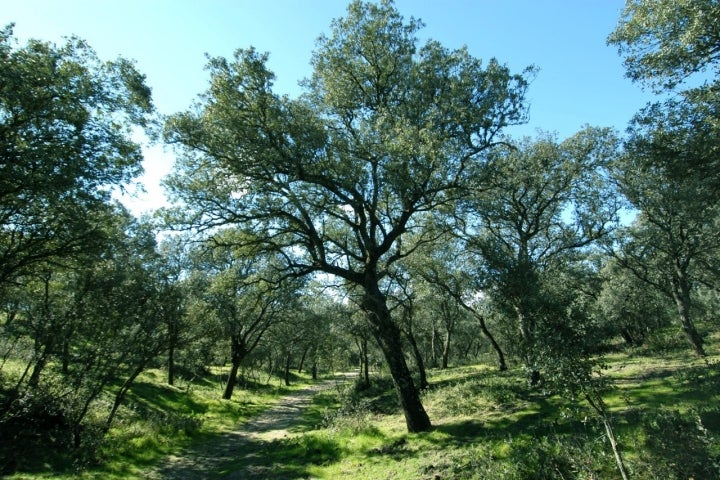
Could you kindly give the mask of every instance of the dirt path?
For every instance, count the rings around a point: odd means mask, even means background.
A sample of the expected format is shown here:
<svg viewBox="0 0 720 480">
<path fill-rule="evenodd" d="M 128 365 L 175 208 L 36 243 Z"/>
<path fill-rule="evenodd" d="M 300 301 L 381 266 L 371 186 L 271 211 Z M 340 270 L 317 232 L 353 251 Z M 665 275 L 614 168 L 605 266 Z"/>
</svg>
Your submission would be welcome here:
<svg viewBox="0 0 720 480">
<path fill-rule="evenodd" d="M 279 476 L 267 459 L 263 452 L 273 447 L 273 443 L 279 440 L 301 435 L 289 431 L 298 421 L 304 410 L 311 403 L 312 395 L 346 381 L 352 374 L 339 374 L 334 378 L 300 390 L 282 398 L 280 402 L 259 416 L 240 426 L 235 430 L 220 434 L 209 441 L 182 452 L 177 456 L 173 455 L 167 458 L 163 464 L 143 478 L 150 480 L 258 479 L 267 478 L 296 478 Z"/>
</svg>

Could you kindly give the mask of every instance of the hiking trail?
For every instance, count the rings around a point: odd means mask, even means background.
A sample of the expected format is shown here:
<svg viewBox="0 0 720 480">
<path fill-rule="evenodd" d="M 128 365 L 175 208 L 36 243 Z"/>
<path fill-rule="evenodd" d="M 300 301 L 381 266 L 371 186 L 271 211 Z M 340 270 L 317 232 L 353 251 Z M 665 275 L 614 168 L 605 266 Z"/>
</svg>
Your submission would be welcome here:
<svg viewBox="0 0 720 480">
<path fill-rule="evenodd" d="M 289 430 L 297 424 L 315 394 L 346 382 L 354 377 L 354 373 L 344 373 L 299 390 L 281 398 L 279 402 L 258 416 L 238 426 L 232 430 L 220 433 L 207 441 L 190 447 L 175 455 L 171 455 L 144 477 L 149 480 L 191 480 L 222 479 L 231 480 L 273 478 L 274 479 L 297 478 L 293 476 L 283 476 L 283 472 L 278 472 L 275 465 L 269 465 L 263 453 L 272 448 L 274 443 L 280 440 L 301 436 L 303 433 L 294 433 Z"/>
</svg>

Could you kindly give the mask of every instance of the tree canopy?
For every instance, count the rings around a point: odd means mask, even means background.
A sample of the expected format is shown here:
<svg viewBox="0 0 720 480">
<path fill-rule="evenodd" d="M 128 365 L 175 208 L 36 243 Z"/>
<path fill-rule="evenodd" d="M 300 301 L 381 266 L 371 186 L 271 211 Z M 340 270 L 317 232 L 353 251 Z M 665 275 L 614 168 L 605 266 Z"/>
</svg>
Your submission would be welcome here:
<svg viewBox="0 0 720 480">
<path fill-rule="evenodd" d="M 682 83 L 692 74 L 708 71 L 715 80 L 720 72 L 718 68 L 720 57 L 720 3 L 716 0 L 628 0 L 624 9 L 617 27 L 607 39 L 610 44 L 617 46 L 620 54 L 624 59 L 628 77 L 635 81 L 645 82 L 657 89 L 671 89 Z"/>
<path fill-rule="evenodd" d="M 131 62 L 122 58 L 111 62 L 101 62 L 87 43 L 72 37 L 63 46 L 32 40 L 19 49 L 15 44 L 11 25 L 0 31 L 0 286 L 39 262 L 62 259 L 87 247 L 100 230 L 88 212 L 109 201 L 112 189 L 123 186 L 141 172 L 141 146 L 130 138 L 131 128 L 149 126 L 152 106 L 149 89 Z"/>
<path fill-rule="evenodd" d="M 471 175 L 486 150 L 501 140 L 498 135 L 504 126 L 523 122 L 525 115 L 524 96 L 528 81 L 493 59 L 484 64 L 463 49 L 448 50 L 433 40 L 418 48 L 416 34 L 422 24 L 413 18 L 406 24 L 390 1 L 378 4 L 354 2 L 348 7 L 348 17 L 334 21 L 331 36 L 321 36 L 311 62 L 315 72 L 304 84 L 307 92 L 297 100 L 279 96 L 271 91 L 274 77 L 266 66 L 267 56 L 252 49 L 238 50 L 232 62 L 218 57 L 210 60 L 211 83 L 208 92 L 195 110 L 172 116 L 166 124 L 166 140 L 180 147 L 182 155 L 178 172 L 167 182 L 186 213 L 179 222 L 203 230 L 227 224 L 237 225 L 258 248 L 278 252 L 285 256 L 288 273 L 299 275 L 322 271 L 364 289 L 364 304 L 378 340 L 386 339 L 384 349 L 389 356 L 399 345 L 399 332 L 388 312 L 382 284 L 394 263 L 410 254 L 415 247 L 403 241 L 405 234 L 414 231 L 416 244 L 433 241 L 433 234 L 425 227 L 437 210 L 450 207 L 478 180 Z M 404 359 L 397 357 L 395 367 L 408 384 L 398 388 L 412 390 Z M 428 420 L 409 421 L 410 429 L 427 429 Z"/>
</svg>

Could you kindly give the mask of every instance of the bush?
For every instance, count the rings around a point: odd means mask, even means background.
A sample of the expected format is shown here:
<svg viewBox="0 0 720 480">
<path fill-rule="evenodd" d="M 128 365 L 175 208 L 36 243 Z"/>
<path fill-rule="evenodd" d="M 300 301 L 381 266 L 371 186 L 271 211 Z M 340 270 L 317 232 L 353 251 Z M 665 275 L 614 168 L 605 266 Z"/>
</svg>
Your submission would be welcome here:
<svg viewBox="0 0 720 480">
<path fill-rule="evenodd" d="M 640 478 L 686 479 L 690 478 L 703 479 L 708 478 L 720 478 L 720 442 L 717 437 L 720 417 L 720 409 L 699 411 L 695 410 L 683 413 L 676 411 L 663 411 L 638 414 L 638 422 L 641 430 L 639 450 L 640 454 L 636 469 L 643 474 Z"/>
<path fill-rule="evenodd" d="M 0 393 L 0 400 L 2 407 L 0 414 L 0 463 L 3 475 L 21 469 L 31 468 L 35 465 L 45 463 L 56 466 L 67 461 L 65 453 L 73 447 L 73 424 L 66 408 L 61 399 L 48 390 L 39 388 L 23 392 L 4 390 Z"/>
<path fill-rule="evenodd" d="M 613 459 L 603 449 L 602 441 L 598 441 L 598 437 L 589 433 L 570 437 L 549 435 L 525 435 L 507 436 L 503 439 L 487 440 L 444 456 L 440 462 L 435 459 L 423 469 L 423 473 L 435 478 L 462 480 L 488 479 L 501 480 L 523 480 L 615 478 Z"/>
<path fill-rule="evenodd" d="M 378 380 L 367 386 L 360 382 L 351 383 L 338 391 L 340 408 L 336 410 L 327 412 L 322 427 L 337 431 L 344 431 L 351 434 L 374 433 L 377 429 L 371 425 L 370 418 L 386 409 L 388 389 L 392 392 L 392 383 L 388 384 L 387 380 Z M 398 403 L 393 399 L 396 408 Z"/>
</svg>

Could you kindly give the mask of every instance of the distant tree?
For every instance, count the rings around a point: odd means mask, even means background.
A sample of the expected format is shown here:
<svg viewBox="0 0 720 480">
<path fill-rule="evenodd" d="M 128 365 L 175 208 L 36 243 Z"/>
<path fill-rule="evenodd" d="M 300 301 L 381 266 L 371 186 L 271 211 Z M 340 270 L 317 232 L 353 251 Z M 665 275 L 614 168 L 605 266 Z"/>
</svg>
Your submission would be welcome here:
<svg viewBox="0 0 720 480">
<path fill-rule="evenodd" d="M 617 166 L 615 175 L 624 193 L 641 213 L 631 229 L 618 259 L 641 279 L 669 296 L 675 302 L 683 331 L 697 355 L 704 355 L 703 341 L 692 317 L 696 283 L 700 282 L 717 289 L 718 227 L 720 180 L 717 151 L 720 137 L 720 28 L 720 4 L 715 0 L 629 0 L 618 26 L 608 39 L 609 43 L 616 45 L 623 56 L 629 77 L 652 86 L 658 91 L 687 87 L 678 96 L 646 106 L 633 120 L 624 158 Z M 691 77 L 705 81 L 700 86 L 688 87 Z"/>
<path fill-rule="evenodd" d="M 235 246 L 238 242 L 238 232 L 228 229 L 216 233 L 211 243 L 202 245 L 195 254 L 196 295 L 200 296 L 204 311 L 212 318 L 215 330 L 219 332 L 224 341 L 230 341 L 230 370 L 222 399 L 230 399 L 236 386 L 238 373 L 244 360 L 255 349 L 272 326 L 286 318 L 286 313 L 294 308 L 299 283 L 290 279 L 280 280 L 273 265 L 275 259 Z"/>
<path fill-rule="evenodd" d="M 17 359 L 27 357 L 28 367 L 0 409 L 0 423 L 23 419 L 26 414 L 24 404 L 42 400 L 49 410 L 55 410 L 72 436 L 71 445 L 82 446 L 84 430 L 106 432 L 112 423 L 127 393 L 139 374 L 165 350 L 167 342 L 164 326 L 168 294 L 154 248 L 154 237 L 151 231 L 135 221 L 127 212 L 119 209 L 104 217 L 105 246 L 99 251 L 86 252 L 70 265 L 63 265 L 18 278 L 16 300 L 16 314 L 11 325 L 2 325 L 3 332 L 29 339 L 31 348 L 28 356 L 20 348 L 12 354 Z M 112 384 L 110 407 L 103 423 L 96 429 L 87 426 L 96 427 L 107 402 L 98 401 Z M 102 220 L 96 216 L 93 220 L 98 223 Z"/>
<path fill-rule="evenodd" d="M 141 172 L 141 147 L 131 139 L 132 127 L 147 127 L 152 107 L 149 89 L 131 62 L 121 59 L 111 62 L 101 62 L 87 44 L 75 37 L 60 47 L 31 39 L 23 48 L 16 48 L 11 25 L 0 30 L 0 289 L 19 276 L 33 271 L 36 265 L 52 261 L 56 262 L 81 252 L 102 236 L 102 226 L 93 222 L 92 209 L 109 201 L 112 190 L 123 185 Z"/>
<path fill-rule="evenodd" d="M 627 346 L 634 347 L 642 345 L 659 330 L 671 324 L 673 306 L 671 300 L 656 289 L 649 287 L 647 283 L 640 279 L 629 270 L 621 266 L 621 262 L 610 261 L 601 271 L 602 281 L 602 287 L 596 302 L 597 315 L 607 335 L 622 337 Z"/>
<path fill-rule="evenodd" d="M 350 314 L 347 308 L 322 285 L 318 283 L 310 283 L 300 294 L 299 306 L 298 310 L 302 312 L 299 333 L 298 343 L 301 353 L 298 366 L 299 371 L 306 369 L 309 363 L 313 379 L 317 379 L 319 368 L 332 372 L 337 368 L 344 368 L 347 362 L 345 344 L 342 337 L 347 337 L 347 333 L 340 325 L 344 323 L 344 318 Z M 344 351 L 345 356 L 344 363 L 335 364 L 337 353 Z"/>
<path fill-rule="evenodd" d="M 164 304 L 168 343 L 167 350 L 167 381 L 169 385 L 174 385 L 177 371 L 177 357 L 181 350 L 197 338 L 203 336 L 199 328 L 193 328 L 189 320 L 188 307 L 191 296 L 188 283 L 184 281 L 191 269 L 191 263 L 187 239 L 179 236 L 175 236 L 166 239 L 157 247 L 162 258 L 162 264 L 165 281 L 166 295 L 163 299 Z"/>
<path fill-rule="evenodd" d="M 443 334 L 441 360 L 440 368 L 447 369 L 449 364 L 451 348 L 456 330 L 464 315 L 464 313 L 456 301 L 441 291 L 437 291 L 425 300 L 431 302 L 433 308 L 428 309 L 428 313 L 435 315 L 439 319 L 443 329 Z"/>
<path fill-rule="evenodd" d="M 237 51 L 232 61 L 220 58 L 210 60 L 211 86 L 195 110 L 170 117 L 166 125 L 166 140 L 178 146 L 183 154 L 176 174 L 167 182 L 173 195 L 183 202 L 181 223 L 204 230 L 230 224 L 246 231 L 248 244 L 284 256 L 287 275 L 304 275 L 322 272 L 339 278 L 363 291 L 362 306 L 392 374 L 409 432 L 425 431 L 432 427 L 404 359 L 400 330 L 387 305 L 386 281 L 395 263 L 413 252 L 402 240 L 409 230 L 418 233 L 418 242 L 433 242 L 433 236 L 422 234 L 430 212 L 449 206 L 479 179 L 469 177 L 470 165 L 479 161 L 482 153 L 499 141 L 498 134 L 505 126 L 525 121 L 524 95 L 527 83 L 523 76 L 512 74 L 494 59 L 484 65 L 464 49 L 450 50 L 431 40 L 418 49 L 416 34 L 422 23 L 413 19 L 406 23 L 389 0 L 376 4 L 354 1 L 349 5 L 347 18 L 335 20 L 331 36 L 322 36 L 312 60 L 314 73 L 304 84 L 307 94 L 295 100 L 272 93 L 273 74 L 266 69 L 267 56 L 250 49 Z"/>
<path fill-rule="evenodd" d="M 650 105 L 638 114 L 632 122 L 624 155 L 615 163 L 614 176 L 622 192 L 639 212 L 637 220 L 628 230 L 618 258 L 622 265 L 634 272 L 640 279 L 672 298 L 676 305 L 682 329 L 697 355 L 704 355 L 703 342 L 692 318 L 692 306 L 696 282 L 704 282 L 717 289 L 717 259 L 720 252 L 720 180 L 716 151 L 718 147 L 718 104 L 703 101 L 695 102 L 686 99 Z"/>
<path fill-rule="evenodd" d="M 372 336 L 369 325 L 365 318 L 365 313 L 353 302 L 335 302 L 327 306 L 328 313 L 334 317 L 331 324 L 337 331 L 334 335 L 345 340 L 346 351 L 343 359 L 351 365 L 358 366 L 358 385 L 365 388 L 370 387 L 371 344 Z"/>
<path fill-rule="evenodd" d="M 483 335 L 489 342 L 497 358 L 498 366 L 501 371 L 507 369 L 505 353 L 486 323 L 483 298 L 486 294 L 485 289 L 490 288 L 489 277 L 482 268 L 483 258 L 475 250 L 468 248 L 466 243 L 455 235 L 443 237 L 443 248 L 422 249 L 422 254 L 415 257 L 411 263 L 411 271 L 434 290 L 435 294 L 450 298 L 473 317 Z"/>
<path fill-rule="evenodd" d="M 611 230 L 617 221 L 620 202 L 608 178 L 608 164 L 617 155 L 618 141 L 612 130 L 588 127 L 560 143 L 551 135 L 544 134 L 534 141 L 528 138 L 511 146 L 493 151 L 489 155 L 490 181 L 485 189 L 479 191 L 469 207 L 464 237 L 468 248 L 478 252 L 482 259 L 482 274 L 487 280 L 482 292 L 493 297 L 494 303 L 504 309 L 507 317 L 512 319 L 517 341 L 512 343 L 515 352 L 531 367 L 535 347 L 544 341 L 539 323 L 544 316 L 545 299 L 540 295 L 546 272 L 560 269 L 583 258 L 583 253 Z"/>
</svg>

